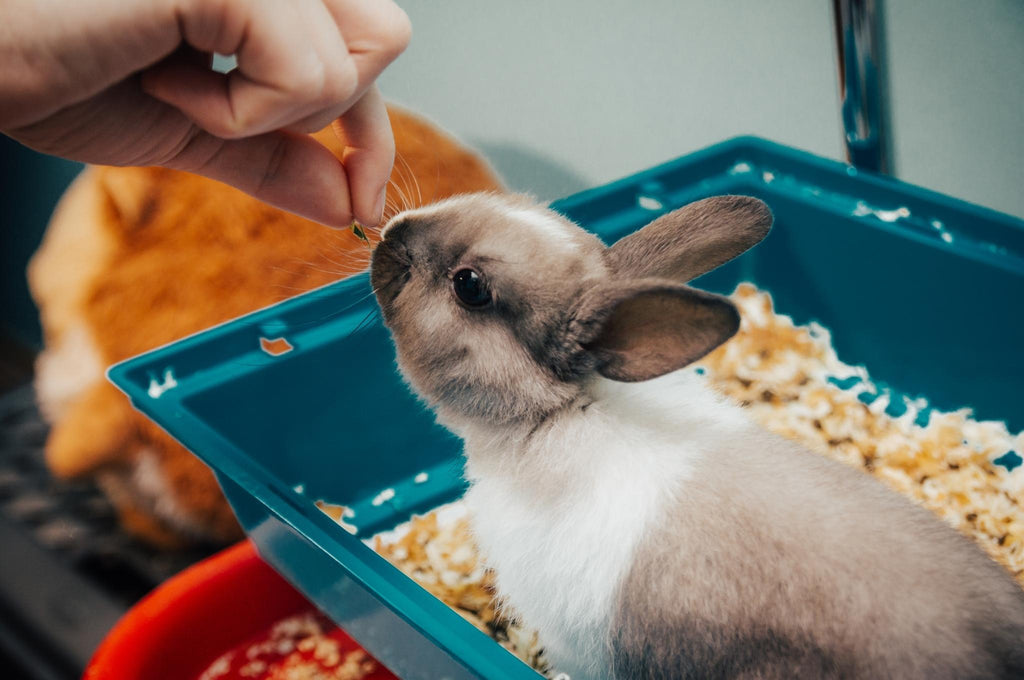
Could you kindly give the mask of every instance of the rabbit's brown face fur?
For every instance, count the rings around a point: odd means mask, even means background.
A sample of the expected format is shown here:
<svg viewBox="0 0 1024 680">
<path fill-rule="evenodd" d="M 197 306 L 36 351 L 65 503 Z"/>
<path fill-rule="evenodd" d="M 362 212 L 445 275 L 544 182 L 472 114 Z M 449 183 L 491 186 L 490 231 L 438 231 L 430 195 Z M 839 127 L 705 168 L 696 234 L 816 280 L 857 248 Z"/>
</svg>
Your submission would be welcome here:
<svg viewBox="0 0 1024 680">
<path fill-rule="evenodd" d="M 739 317 L 729 300 L 685 286 L 684 282 L 743 252 L 767 233 L 772 217 L 764 203 L 748 197 L 725 196 L 706 199 L 668 213 L 610 248 L 577 225 L 526 198 L 475 193 L 397 215 L 382 229 L 382 239 L 373 256 L 371 280 L 386 321 L 395 339 L 399 365 L 412 386 L 453 430 L 472 422 L 494 425 L 537 423 L 580 397 L 587 377 L 596 372 L 618 381 L 643 381 L 683 367 L 728 339 L 738 329 Z M 480 300 L 466 299 L 465 275 L 473 278 L 472 292 L 481 294 Z"/>
<path fill-rule="evenodd" d="M 523 198 L 479 194 L 454 198 L 437 205 L 404 213 L 387 225 L 373 259 L 372 283 L 397 347 L 400 367 L 415 389 L 428 400 L 444 420 L 481 419 L 495 424 L 539 417 L 573 400 L 579 390 L 573 379 L 580 374 L 565 340 L 566 315 L 587 288 L 609 275 L 604 246 L 595 236 Z M 463 269 L 473 269 L 481 278 L 491 301 L 479 307 L 468 306 L 457 297 L 452 278 Z"/>
</svg>

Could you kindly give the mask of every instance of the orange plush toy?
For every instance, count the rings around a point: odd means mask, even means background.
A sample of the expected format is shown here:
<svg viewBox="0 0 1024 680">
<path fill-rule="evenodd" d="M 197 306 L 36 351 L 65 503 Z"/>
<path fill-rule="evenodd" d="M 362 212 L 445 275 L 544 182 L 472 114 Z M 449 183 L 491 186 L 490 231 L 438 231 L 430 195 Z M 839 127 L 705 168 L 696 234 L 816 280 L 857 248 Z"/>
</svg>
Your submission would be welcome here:
<svg viewBox="0 0 1024 680">
<path fill-rule="evenodd" d="M 57 477 L 94 477 L 114 503 L 126 528 L 154 544 L 171 547 L 198 540 L 221 542 L 237 538 L 241 532 L 209 469 L 132 407 L 102 374 L 108 365 L 363 269 L 368 262 L 368 245 L 347 231 L 335 231 L 268 206 L 230 187 L 201 177 L 159 168 L 89 167 L 75 180 L 58 205 L 42 245 L 29 266 L 29 283 L 41 315 L 46 345 L 37 362 L 36 389 L 41 411 L 52 426 L 46 449 L 48 465 Z M 389 186 L 385 217 L 399 210 L 464 192 L 502 189 L 490 167 L 479 157 L 430 124 L 409 113 L 390 108 L 398 155 Z M 315 136 L 340 157 L 341 147 L 329 129 Z"/>
</svg>

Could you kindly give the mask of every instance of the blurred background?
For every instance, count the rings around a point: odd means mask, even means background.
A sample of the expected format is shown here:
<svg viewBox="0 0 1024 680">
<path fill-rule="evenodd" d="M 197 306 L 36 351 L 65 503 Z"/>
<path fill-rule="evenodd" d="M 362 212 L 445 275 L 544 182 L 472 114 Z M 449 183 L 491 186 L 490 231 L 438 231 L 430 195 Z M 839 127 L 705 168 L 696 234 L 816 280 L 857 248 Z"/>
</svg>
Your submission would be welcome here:
<svg viewBox="0 0 1024 680">
<path fill-rule="evenodd" d="M 426 115 L 484 153 L 512 188 L 552 199 L 611 180 L 740 134 L 754 134 L 831 158 L 844 158 L 832 3 L 821 0 L 784 0 L 766 4 L 748 0 L 612 2 L 604 0 L 524 0 L 512 3 L 400 1 L 415 27 L 408 51 L 380 78 L 386 97 Z M 885 59 L 888 65 L 893 173 L 902 180 L 1024 218 L 1024 3 L 1019 0 L 890 0 L 884 4 Z M 37 244 L 54 203 L 79 167 L 34 154 L 5 138 L 0 141 L 2 320 L 4 334 L 30 346 L 38 342 L 38 325 L 24 285 L 23 265 Z"/>
<path fill-rule="evenodd" d="M 386 97 L 426 116 L 483 152 L 512 188 L 549 200 L 600 184 L 737 135 L 752 134 L 835 159 L 845 158 L 833 6 L 824 0 L 782 0 L 768 4 L 749 0 L 613 2 L 583 0 L 504 2 L 398 0 L 413 21 L 414 33 L 410 48 L 379 80 Z M 1024 218 L 1024 3 L 1019 0 L 888 0 L 883 6 L 884 62 L 887 67 L 892 174 L 904 181 Z M 40 343 L 39 324 L 25 284 L 25 263 L 38 244 L 55 203 L 81 166 L 36 154 L 0 136 L 0 447 L 40 447 L 46 432 L 17 388 L 31 381 L 32 358 Z M 55 576 L 68 590 L 67 611 L 37 613 L 41 620 L 64 620 L 72 657 L 84 655 L 123 609 L 153 584 L 131 582 L 115 597 L 106 597 L 101 586 L 91 601 L 89 569 L 77 581 Z M 0 554 L 38 549 L 4 528 L 13 515 L 45 514 L 46 498 L 14 507 L 9 501 L 22 473 L 0 466 Z M 24 654 L 21 668 L 33 666 L 4 613 L 31 582 L 20 580 L 8 558 L 0 560 L 0 669 L 11 654 Z M 75 677 L 73 660 L 34 677 Z M 197 556 L 189 555 L 160 567 L 169 574 Z M 92 572 L 110 572 L 103 560 Z M 89 502 L 89 489 L 81 489 L 83 503 Z"/>
</svg>

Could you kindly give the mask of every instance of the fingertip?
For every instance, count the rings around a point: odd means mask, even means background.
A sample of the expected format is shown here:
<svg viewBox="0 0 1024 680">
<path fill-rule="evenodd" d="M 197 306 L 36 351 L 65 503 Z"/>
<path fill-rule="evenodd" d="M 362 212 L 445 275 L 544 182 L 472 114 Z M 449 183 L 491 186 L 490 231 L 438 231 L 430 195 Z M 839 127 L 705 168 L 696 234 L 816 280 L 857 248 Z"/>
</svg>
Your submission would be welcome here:
<svg viewBox="0 0 1024 680">
<path fill-rule="evenodd" d="M 349 181 L 348 186 L 356 219 L 369 226 L 379 224 L 382 218 L 386 188 L 392 171 L 395 155 L 395 142 L 389 117 L 383 99 L 376 87 L 372 86 L 357 103 L 335 122 L 334 128 L 340 139 L 346 146 L 341 158 Z"/>
<path fill-rule="evenodd" d="M 374 227 L 379 226 L 383 219 L 383 215 L 385 207 L 387 190 L 386 187 L 379 192 L 370 209 L 361 209 L 357 207 L 353 207 L 353 219 L 361 225 L 367 227 Z M 357 203 L 354 199 L 352 203 Z"/>
<path fill-rule="evenodd" d="M 380 192 L 374 208 L 375 221 L 370 226 L 376 226 L 380 224 L 383 219 L 383 214 L 385 207 L 387 193 L 387 189 L 385 186 Z"/>
<path fill-rule="evenodd" d="M 343 162 L 348 180 L 348 187 L 355 219 L 365 226 L 377 226 L 382 219 L 386 198 L 387 185 L 394 156 L 389 157 L 386 163 L 382 162 L 379 150 L 375 153 L 365 149 L 347 149 L 343 155 Z"/>
</svg>

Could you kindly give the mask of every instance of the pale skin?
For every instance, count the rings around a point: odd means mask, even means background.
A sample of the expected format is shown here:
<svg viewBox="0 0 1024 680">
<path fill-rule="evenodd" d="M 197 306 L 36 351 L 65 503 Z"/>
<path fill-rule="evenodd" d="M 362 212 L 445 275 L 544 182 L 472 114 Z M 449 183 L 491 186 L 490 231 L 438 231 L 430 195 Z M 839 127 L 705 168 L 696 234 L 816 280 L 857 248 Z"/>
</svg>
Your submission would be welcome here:
<svg viewBox="0 0 1024 680">
<path fill-rule="evenodd" d="M 390 0 L 4 0 L 0 12 L 0 132 L 38 151 L 88 163 L 125 166 L 161 166 L 198 173 L 231 185 L 269 203 L 330 226 L 375 225 L 381 220 L 385 189 L 394 159 L 394 141 L 383 100 L 373 81 L 407 46 L 411 31 L 408 17 Z M 341 161 L 307 135 L 330 124 L 346 147 Z M 238 68 L 226 75 L 209 69 L 211 54 L 236 55 Z"/>
</svg>

